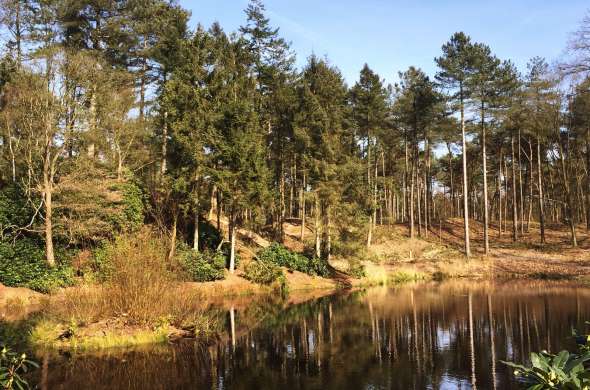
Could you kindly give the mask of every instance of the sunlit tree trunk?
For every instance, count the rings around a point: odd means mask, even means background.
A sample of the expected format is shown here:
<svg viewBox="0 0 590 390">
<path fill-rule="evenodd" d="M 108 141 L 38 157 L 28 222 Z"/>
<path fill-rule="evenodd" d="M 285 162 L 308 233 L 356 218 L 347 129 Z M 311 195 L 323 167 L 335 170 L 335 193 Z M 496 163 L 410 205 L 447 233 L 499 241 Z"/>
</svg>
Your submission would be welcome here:
<svg viewBox="0 0 590 390">
<path fill-rule="evenodd" d="M 512 175 L 512 212 L 513 221 L 512 236 L 513 241 L 516 241 L 518 237 L 518 220 L 517 222 L 518 217 L 517 198 L 516 167 L 515 152 L 514 147 L 515 149 L 515 143 L 514 136 L 512 133 L 511 137 L 511 141 Z"/>
<path fill-rule="evenodd" d="M 300 239 L 303 243 L 304 240 L 305 234 L 306 210 L 306 202 L 305 198 L 306 182 L 306 174 L 307 173 L 303 172 L 303 182 L 302 187 L 300 193 L 300 204 L 301 224 Z"/>
<path fill-rule="evenodd" d="M 465 251 L 465 255 L 470 258 L 471 255 L 469 229 L 468 189 L 467 160 L 466 135 L 464 105 L 464 97 L 463 84 L 460 87 L 460 114 L 462 138 L 462 152 L 463 174 L 463 198 L 464 220 L 464 231 Z"/>
<path fill-rule="evenodd" d="M 482 138 L 481 142 L 482 154 L 482 164 L 483 186 L 483 196 L 484 218 L 484 250 L 486 255 L 490 254 L 489 253 L 489 234 L 488 230 L 489 222 L 488 190 L 487 177 L 487 166 L 486 143 L 485 113 L 484 103 L 482 100 L 481 107 L 481 126 Z"/>
<path fill-rule="evenodd" d="M 230 211 L 229 222 L 230 248 L 230 254 L 229 271 L 232 275 L 235 271 L 235 264 L 236 242 L 236 220 L 235 222 L 236 217 L 235 212 L 233 206 Z"/>
<path fill-rule="evenodd" d="M 541 233 L 541 244 L 545 244 L 545 210 L 543 194 L 543 171 L 541 165 L 541 142 L 537 136 L 537 183 L 539 187 L 539 222 Z"/>
</svg>

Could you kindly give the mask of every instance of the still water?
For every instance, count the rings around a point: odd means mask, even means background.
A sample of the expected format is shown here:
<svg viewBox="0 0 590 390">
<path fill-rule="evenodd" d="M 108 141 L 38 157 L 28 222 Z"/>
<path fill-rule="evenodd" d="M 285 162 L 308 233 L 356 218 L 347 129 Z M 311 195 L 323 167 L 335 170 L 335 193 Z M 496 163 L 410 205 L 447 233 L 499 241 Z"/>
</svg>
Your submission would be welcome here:
<svg viewBox="0 0 590 390">
<path fill-rule="evenodd" d="M 38 388 L 55 389 L 449 389 L 517 389 L 510 372 L 499 360 L 523 361 L 533 351 L 547 350 L 552 351 L 573 347 L 572 328 L 586 331 L 584 322 L 590 319 L 590 289 L 563 283 L 537 282 L 450 282 L 374 288 L 368 290 L 331 296 L 288 307 L 276 302 L 259 303 L 240 308 L 230 308 L 219 313 L 221 337 L 208 345 L 191 341 L 133 351 L 104 353 L 92 356 L 39 356 L 43 364 L 36 377 Z"/>
</svg>

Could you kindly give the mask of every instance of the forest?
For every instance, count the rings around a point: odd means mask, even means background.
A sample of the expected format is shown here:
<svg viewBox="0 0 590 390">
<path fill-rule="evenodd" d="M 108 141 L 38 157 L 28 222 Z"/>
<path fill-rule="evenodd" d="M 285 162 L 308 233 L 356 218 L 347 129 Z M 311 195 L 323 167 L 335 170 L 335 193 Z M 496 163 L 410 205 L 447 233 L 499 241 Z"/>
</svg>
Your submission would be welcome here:
<svg viewBox="0 0 590 390">
<path fill-rule="evenodd" d="M 469 218 L 484 222 L 484 252 L 488 254 L 491 222 L 515 241 L 536 221 L 540 224 L 539 242 L 543 243 L 548 222 L 568 225 L 572 247 L 577 245 L 577 227 L 581 222 L 590 227 L 589 161 L 590 127 L 588 85 L 584 75 L 590 65 L 588 48 L 590 21 L 586 18 L 569 45 L 577 61 L 549 66 L 543 58 L 532 58 L 522 73 L 508 60 L 497 58 L 490 47 L 459 31 L 451 37 L 435 60 L 439 70 L 433 79 L 415 66 L 399 73 L 399 82 L 389 86 L 366 64 L 354 86 L 347 86 L 340 72 L 327 58 L 312 55 L 303 69 L 295 68 L 295 54 L 267 17 L 261 1 L 252 1 L 246 11 L 247 18 L 238 32 L 225 32 L 220 25 L 188 29 L 189 13 L 173 2 L 159 1 L 3 1 L 3 24 L 9 33 L 1 63 L 1 228 L 4 245 L 22 238 L 44 243 L 44 259 L 50 268 L 59 263 L 59 249 L 90 247 L 121 232 L 148 222 L 170 237 L 169 257 L 180 240 L 199 251 L 199 222 L 207 213 L 228 216 L 227 240 L 234 249 L 236 227 L 246 227 L 282 243 L 286 219 L 300 219 L 302 240 L 309 221 L 315 225 L 314 256 L 328 261 L 336 243 L 356 240 L 370 247 L 375 226 L 407 222 L 410 237 L 425 235 L 442 220 L 456 216 L 464 219 L 464 253 L 470 257 Z"/>
<path fill-rule="evenodd" d="M 466 263 L 492 255 L 495 241 L 518 249 L 524 238 L 539 251 L 552 248 L 548 235 L 562 229 L 569 248 L 587 240 L 590 216 L 590 13 L 577 25 L 572 20 L 572 34 L 562 58 L 554 63 L 540 57 L 531 58 L 526 69 L 518 69 L 511 60 L 497 57 L 491 47 L 460 31 L 450 36 L 433 59 L 438 71 L 433 76 L 414 66 L 399 72 L 395 83 L 389 84 L 366 63 L 353 85 L 348 85 L 336 64 L 323 55 L 312 55 L 298 68 L 294 50 L 269 17 L 262 0 L 250 0 L 240 29 L 228 32 L 220 25 L 189 27 L 191 13 L 172 0 L 0 0 L 0 15 L 3 43 L 0 59 L 0 286 L 27 288 L 44 293 L 95 283 L 108 285 L 111 305 L 66 297 L 89 304 L 77 314 L 98 319 L 123 315 L 136 324 L 152 323 L 166 314 L 150 307 L 171 287 L 145 269 L 193 282 L 215 281 L 236 273 L 257 284 L 277 284 L 286 292 L 284 267 L 321 278 L 343 277 L 337 262 L 347 260 L 346 277 L 364 277 L 371 248 L 391 229 L 404 232 L 394 240 L 443 240 L 443 227 L 461 227 L 452 256 Z M 267 243 L 259 253 L 249 257 L 244 247 L 256 240 Z M 75 315 L 53 307 L 58 316 L 63 324 Z M 186 314 L 170 320 L 178 330 Z M 60 327 L 60 343 L 69 335 Z M 192 331 L 203 325 L 193 318 Z"/>
</svg>

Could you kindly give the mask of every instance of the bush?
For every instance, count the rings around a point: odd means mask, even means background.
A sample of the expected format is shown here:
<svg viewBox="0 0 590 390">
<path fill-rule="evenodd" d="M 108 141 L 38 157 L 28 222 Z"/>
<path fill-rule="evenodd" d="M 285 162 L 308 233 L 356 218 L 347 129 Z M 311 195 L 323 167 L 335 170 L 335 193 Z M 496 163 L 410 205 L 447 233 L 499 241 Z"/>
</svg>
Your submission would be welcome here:
<svg viewBox="0 0 590 390">
<path fill-rule="evenodd" d="M 74 282 L 72 267 L 64 261 L 60 263 L 54 268 L 49 268 L 46 263 L 43 244 L 32 239 L 27 238 L 17 239 L 14 243 L 8 242 L 0 241 L 0 283 L 12 287 L 26 287 L 41 292 L 46 293 L 61 287 L 71 286 Z M 67 258 L 66 253 L 57 253 L 57 257 L 63 259 Z"/>
<path fill-rule="evenodd" d="M 329 271 L 325 262 L 319 259 L 315 258 L 310 259 L 302 255 L 290 251 L 283 246 L 277 243 L 273 243 L 269 246 L 258 253 L 258 259 L 263 262 L 272 264 L 312 275 L 316 275 L 325 276 L 329 275 Z"/>
<path fill-rule="evenodd" d="M 252 261 L 246 265 L 244 277 L 254 283 L 273 286 L 275 290 L 278 290 L 282 297 L 288 294 L 288 285 L 287 280 L 281 268 L 274 264 L 263 261 Z"/>
<path fill-rule="evenodd" d="M 220 252 L 207 249 L 202 252 L 196 252 L 193 250 L 183 251 L 180 255 L 180 261 L 181 265 L 192 281 L 201 282 L 220 280 L 224 278 L 224 274 L 226 262 L 226 256 Z"/>
<path fill-rule="evenodd" d="M 137 233 L 119 236 L 115 241 L 106 245 L 95 256 L 96 265 L 100 276 L 105 282 L 101 296 L 93 312 L 98 316 L 126 316 L 130 322 L 137 324 L 146 324 L 162 315 L 164 297 L 173 289 L 175 279 L 166 260 L 167 252 L 162 239 L 149 230 L 145 229 Z"/>
<path fill-rule="evenodd" d="M 269 285 L 277 281 L 280 277 L 284 277 L 282 269 L 278 266 L 272 263 L 265 261 L 252 261 L 246 265 L 244 271 L 245 271 L 244 276 L 247 279 L 255 283 Z"/>
</svg>

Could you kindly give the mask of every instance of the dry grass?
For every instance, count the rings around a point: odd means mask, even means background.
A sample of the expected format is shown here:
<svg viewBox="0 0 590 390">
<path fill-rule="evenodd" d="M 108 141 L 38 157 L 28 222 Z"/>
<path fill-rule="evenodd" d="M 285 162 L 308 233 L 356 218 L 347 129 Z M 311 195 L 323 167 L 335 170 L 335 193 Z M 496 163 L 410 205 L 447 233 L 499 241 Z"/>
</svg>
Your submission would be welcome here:
<svg viewBox="0 0 590 390">
<path fill-rule="evenodd" d="M 160 238 L 150 231 L 143 231 L 138 234 L 121 237 L 115 243 L 109 254 L 109 276 L 103 285 L 84 285 L 66 290 L 46 304 L 43 313 L 45 318 L 37 326 L 32 335 L 32 342 L 37 344 L 61 346 L 68 345 L 74 349 L 84 345 L 90 349 L 104 345 L 110 347 L 118 343 L 124 345 L 142 343 L 148 340 L 161 340 L 162 329 L 168 327 L 186 330 L 195 335 L 208 334 L 214 331 L 218 319 L 211 317 L 202 304 L 202 295 L 197 291 L 185 289 L 176 279 L 170 265 L 166 261 L 166 254 Z M 68 333 L 67 342 L 58 342 L 58 336 Z M 118 328 L 119 332 L 112 332 L 113 327 Z"/>
</svg>

